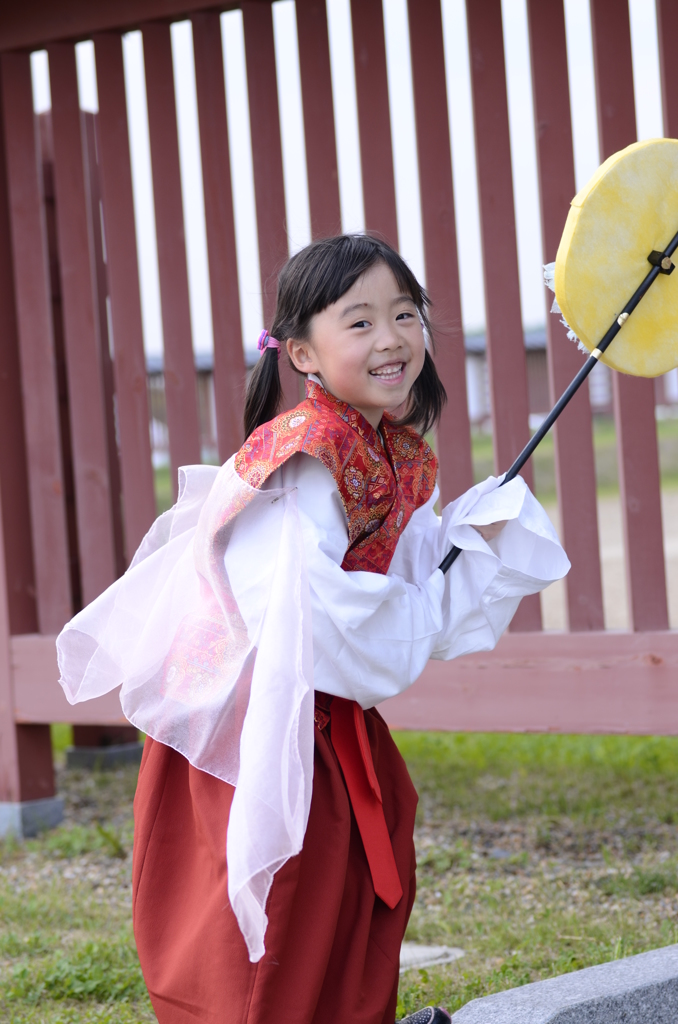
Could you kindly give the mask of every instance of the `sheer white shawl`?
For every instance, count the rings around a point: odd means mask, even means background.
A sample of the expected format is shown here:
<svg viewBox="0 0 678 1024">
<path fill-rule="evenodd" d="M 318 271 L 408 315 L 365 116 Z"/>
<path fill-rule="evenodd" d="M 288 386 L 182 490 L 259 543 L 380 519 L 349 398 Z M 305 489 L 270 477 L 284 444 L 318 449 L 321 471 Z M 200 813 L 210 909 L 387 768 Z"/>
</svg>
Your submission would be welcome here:
<svg viewBox="0 0 678 1024">
<path fill-rule="evenodd" d="M 254 962 L 263 956 L 267 897 L 275 872 L 302 847 L 310 807 L 313 767 L 313 653 L 305 562 L 295 491 L 254 489 L 237 477 L 231 460 L 220 469 L 197 465 L 181 469 L 179 500 L 149 531 L 126 574 L 79 614 L 64 628 L 57 641 L 61 682 L 70 703 L 96 697 L 120 685 L 123 712 L 137 728 L 182 753 L 190 763 L 236 786 L 227 833 L 228 892 L 230 902 Z M 236 517 L 245 507 L 253 530 L 262 525 L 253 569 L 269 596 L 246 627 L 233 596 L 223 559 Z"/>
</svg>

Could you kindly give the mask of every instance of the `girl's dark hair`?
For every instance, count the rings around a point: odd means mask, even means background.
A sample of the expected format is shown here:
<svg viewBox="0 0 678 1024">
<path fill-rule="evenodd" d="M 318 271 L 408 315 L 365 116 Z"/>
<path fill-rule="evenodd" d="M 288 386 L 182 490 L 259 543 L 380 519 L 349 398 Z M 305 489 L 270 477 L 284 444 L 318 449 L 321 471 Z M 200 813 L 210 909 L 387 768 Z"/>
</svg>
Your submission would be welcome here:
<svg viewBox="0 0 678 1024">
<path fill-rule="evenodd" d="M 412 297 L 432 347 L 433 335 L 428 315 L 429 298 L 402 257 L 387 243 L 369 235 L 354 234 L 337 236 L 314 242 L 298 252 L 286 263 L 279 275 L 276 313 L 269 333 L 281 343 L 281 358 L 289 358 L 284 350 L 287 339 L 307 340 L 309 336 L 312 317 L 339 300 L 368 269 L 380 262 L 388 265 L 402 291 Z M 256 365 L 247 387 L 244 416 L 245 436 L 277 415 L 282 397 L 282 391 L 278 367 L 278 352 L 274 349 L 266 349 Z M 447 396 L 430 353 L 426 351 L 423 369 L 411 388 L 406 411 L 397 424 L 414 426 L 422 434 L 431 429 L 439 419 Z"/>
</svg>

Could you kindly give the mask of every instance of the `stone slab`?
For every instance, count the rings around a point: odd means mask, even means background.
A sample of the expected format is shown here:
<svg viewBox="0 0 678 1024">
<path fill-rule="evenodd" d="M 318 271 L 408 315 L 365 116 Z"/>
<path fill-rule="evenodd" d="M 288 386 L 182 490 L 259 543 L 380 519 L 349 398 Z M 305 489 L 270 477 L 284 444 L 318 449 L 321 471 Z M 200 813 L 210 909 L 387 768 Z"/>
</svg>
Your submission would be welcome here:
<svg viewBox="0 0 678 1024">
<path fill-rule="evenodd" d="M 401 947 L 400 962 L 400 974 L 408 970 L 428 967 L 452 962 L 464 956 L 464 950 L 457 947 L 426 945 L 410 942 L 403 942 Z"/>
<path fill-rule="evenodd" d="M 127 743 L 123 744 L 114 744 L 104 747 L 68 747 L 66 753 L 66 764 L 68 768 L 107 770 L 128 764 L 140 764 L 143 751 L 143 743 Z"/>
<path fill-rule="evenodd" d="M 43 830 L 55 827 L 63 821 L 64 807 L 63 798 L 59 797 L 48 798 L 21 802 L 0 802 L 0 838 L 4 838 L 10 835 L 20 839 L 33 837 Z"/>
<path fill-rule="evenodd" d="M 678 1020 L 678 944 L 563 975 L 471 1001 L 453 1015 L 453 1024 L 675 1024 Z"/>
</svg>

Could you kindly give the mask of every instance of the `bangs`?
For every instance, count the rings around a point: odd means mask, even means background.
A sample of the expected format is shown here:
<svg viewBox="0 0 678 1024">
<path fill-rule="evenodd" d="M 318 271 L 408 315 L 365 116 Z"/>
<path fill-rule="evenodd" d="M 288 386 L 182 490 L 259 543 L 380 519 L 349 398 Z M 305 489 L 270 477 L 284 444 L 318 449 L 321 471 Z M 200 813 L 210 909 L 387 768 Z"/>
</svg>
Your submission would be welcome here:
<svg viewBox="0 0 678 1024">
<path fill-rule="evenodd" d="M 370 269 L 378 263 L 383 263 L 389 267 L 400 289 L 411 297 L 424 321 L 430 335 L 430 327 L 426 313 L 428 299 L 416 278 L 401 256 L 385 242 L 367 235 L 343 235 L 313 243 L 293 256 L 281 272 L 278 287 L 278 307 L 272 333 L 282 342 L 291 337 L 306 338 L 311 318 L 335 303 Z"/>
</svg>

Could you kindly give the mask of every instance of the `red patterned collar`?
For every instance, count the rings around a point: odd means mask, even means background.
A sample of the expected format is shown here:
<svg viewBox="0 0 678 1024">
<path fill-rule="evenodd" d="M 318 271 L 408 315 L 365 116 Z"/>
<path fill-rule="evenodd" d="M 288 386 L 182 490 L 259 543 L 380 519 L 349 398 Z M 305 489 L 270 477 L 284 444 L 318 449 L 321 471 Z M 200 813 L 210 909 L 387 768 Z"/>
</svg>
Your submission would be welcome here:
<svg viewBox="0 0 678 1024">
<path fill-rule="evenodd" d="M 397 425 L 386 415 L 381 423 L 381 436 L 358 411 L 328 393 L 315 381 L 307 381 L 307 398 L 295 408 L 258 427 L 235 456 L 235 471 L 251 486 L 260 487 L 269 476 L 295 453 L 302 452 L 319 459 L 333 476 L 345 510 L 348 525 L 349 545 L 343 564 L 344 569 L 386 573 L 399 537 L 414 511 L 428 500 L 434 490 L 437 471 L 437 460 L 427 443 L 411 428 Z"/>
<path fill-rule="evenodd" d="M 383 445 L 379 433 L 360 412 L 345 402 L 337 398 L 325 389 L 322 385 L 315 381 L 307 378 L 305 384 L 305 393 L 308 400 L 330 409 L 354 430 L 370 445 L 375 446 L 383 450 Z"/>
</svg>

